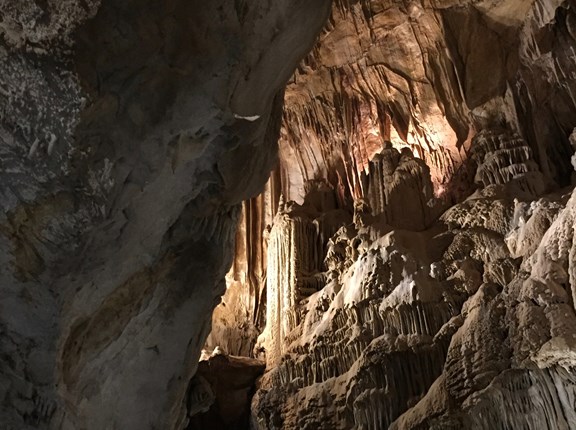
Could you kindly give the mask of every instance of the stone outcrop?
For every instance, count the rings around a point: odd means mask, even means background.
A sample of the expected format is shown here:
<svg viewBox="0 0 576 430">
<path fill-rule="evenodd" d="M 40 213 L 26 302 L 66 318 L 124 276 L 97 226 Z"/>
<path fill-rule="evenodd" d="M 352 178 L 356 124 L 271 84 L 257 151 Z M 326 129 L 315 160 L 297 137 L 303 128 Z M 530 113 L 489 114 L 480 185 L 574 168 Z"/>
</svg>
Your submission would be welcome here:
<svg viewBox="0 0 576 430">
<path fill-rule="evenodd" d="M 215 308 L 212 319 L 212 330 L 205 344 L 206 351 L 212 351 L 217 347 L 230 354 L 241 356 L 251 356 L 259 336 L 265 325 L 266 311 L 267 249 L 272 221 L 278 210 L 279 194 L 279 182 L 273 173 L 263 193 L 243 203 L 241 216 L 236 235 L 234 259 L 232 267 L 227 275 L 227 289 L 220 304 Z"/>
<path fill-rule="evenodd" d="M 0 428 L 14 430 L 257 428 L 262 429 L 573 429 L 576 389 L 576 171 L 576 0 L 217 0 L 203 3 L 195 0 L 0 0 L 0 405 Z"/>
<path fill-rule="evenodd" d="M 262 335 L 262 343 L 258 347 L 263 347 L 266 352 L 267 364 L 272 365 L 286 352 L 286 339 L 303 321 L 300 303 L 307 297 L 315 293 L 325 285 L 323 262 L 329 239 L 350 217 L 346 212 L 335 208 L 335 198 L 329 198 L 334 194 L 329 190 L 323 190 L 322 187 L 309 195 L 316 198 L 305 202 L 303 206 L 292 203 L 288 205 L 282 204 L 274 220 L 274 224 L 270 233 L 268 248 L 266 327 Z"/>
<path fill-rule="evenodd" d="M 297 213 L 284 212 L 273 221 L 274 240 L 284 249 L 301 250 L 295 253 L 279 253 L 281 263 L 268 261 L 268 290 L 274 298 L 262 337 L 268 367 L 252 403 L 252 425 L 258 429 L 392 429 L 569 428 L 574 427 L 574 317 L 574 194 L 572 188 L 572 131 L 576 124 L 574 93 L 574 3 L 570 1 L 441 1 L 403 2 L 369 1 L 335 3 L 326 30 L 287 86 L 280 144 L 280 187 L 284 196 L 304 205 L 309 198 L 309 182 L 321 178 L 334 191 L 338 205 L 354 216 L 334 234 L 318 257 L 319 247 L 300 249 L 314 242 L 317 232 Z M 297 268 L 314 266 L 312 295 L 297 295 Z M 283 317 L 275 311 L 283 306 L 291 311 Z"/>
<path fill-rule="evenodd" d="M 391 146 L 391 142 L 387 142 L 384 149 L 373 157 L 369 164 L 368 173 L 362 177 L 365 185 L 367 205 L 371 208 L 372 215 L 381 218 L 381 221 L 400 229 L 417 230 L 422 230 L 429 226 L 438 216 L 442 207 L 442 202 L 436 199 L 433 190 L 433 185 L 430 179 L 430 170 L 424 161 L 414 156 L 409 148 L 403 148 L 401 152 Z"/>
<path fill-rule="evenodd" d="M 283 87 L 301 58 L 309 51 L 329 12 L 329 1 L 142 1 L 125 0 L 0 1 L 0 190 L 2 210 L 0 217 L 0 427 L 4 429 L 182 429 L 195 406 L 185 398 L 210 326 L 210 315 L 225 289 L 224 276 L 230 265 L 240 202 L 259 193 L 276 159 L 276 142 L 280 123 Z"/>
<path fill-rule="evenodd" d="M 294 280 L 269 278 L 268 290 L 274 297 L 291 298 L 286 317 L 268 317 L 264 334 L 268 369 L 253 400 L 253 425 L 259 429 L 309 429 L 520 428 L 571 428 L 576 381 L 572 372 L 576 357 L 576 317 L 573 294 L 574 221 L 576 194 L 570 190 L 541 195 L 543 177 L 519 141 L 494 132 L 479 134 L 472 145 L 480 153 L 476 178 L 482 178 L 488 170 L 513 174 L 490 173 L 475 194 L 449 209 L 426 229 L 401 230 L 385 224 L 381 217 L 357 213 L 353 222 L 343 226 L 330 240 L 324 254 L 323 276 L 318 275 L 313 294 L 304 298 L 294 293 Z M 300 249 L 314 234 L 293 235 L 295 225 L 304 226 L 298 212 L 284 214 L 275 220 L 276 238 L 285 249 Z M 317 250 L 280 256 L 284 264 L 269 264 L 267 271 L 282 274 L 318 261 Z M 421 221 L 421 211 L 407 211 L 405 217 Z M 484 153 L 487 140 L 500 143 Z M 524 162 L 534 169 L 516 168 Z M 502 145 L 512 149 L 502 154 Z M 401 199 L 397 207 L 406 207 Z"/>
<path fill-rule="evenodd" d="M 195 376 L 198 383 L 191 386 L 189 393 L 191 405 L 199 405 L 204 399 L 206 405 L 200 411 L 189 408 L 188 412 L 191 418 L 186 430 L 203 430 L 207 429 L 238 430 L 248 428 L 250 417 L 250 401 L 255 388 L 254 384 L 257 377 L 263 373 L 265 366 L 264 362 L 244 357 L 229 356 L 217 353 L 199 363 L 198 370 Z M 197 392 L 203 393 L 199 402 Z"/>
</svg>

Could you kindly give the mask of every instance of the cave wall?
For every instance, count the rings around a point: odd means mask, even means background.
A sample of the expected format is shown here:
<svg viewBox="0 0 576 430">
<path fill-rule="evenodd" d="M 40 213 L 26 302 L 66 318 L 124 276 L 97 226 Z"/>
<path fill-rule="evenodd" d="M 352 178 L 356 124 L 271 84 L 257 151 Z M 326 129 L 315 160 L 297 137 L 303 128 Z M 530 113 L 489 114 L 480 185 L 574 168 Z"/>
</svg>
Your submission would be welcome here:
<svg viewBox="0 0 576 430">
<path fill-rule="evenodd" d="M 571 169 L 568 161 L 572 152 L 567 140 L 576 122 L 573 95 L 575 86 L 572 74 L 574 67 L 574 4 L 570 1 L 550 0 L 508 1 L 387 1 L 363 0 L 359 1 L 336 1 L 328 24 L 310 55 L 302 62 L 287 87 L 284 121 L 280 143 L 281 168 L 286 198 L 301 203 L 306 192 L 306 180 L 325 178 L 337 189 L 342 198 L 352 200 L 366 194 L 360 177 L 372 156 L 380 151 L 383 140 L 389 140 L 397 148 L 408 147 L 430 167 L 436 193 L 457 201 L 469 193 L 470 177 L 476 169 L 468 164 L 471 138 L 482 129 L 505 128 L 518 133 L 528 142 L 548 180 L 564 185 Z"/>
<path fill-rule="evenodd" d="M 205 354 L 211 354 L 217 347 L 220 351 L 236 356 L 252 357 L 259 335 L 265 326 L 267 302 L 266 291 L 268 266 L 267 261 L 267 250 L 271 226 L 280 202 L 279 178 L 275 169 L 261 194 L 243 203 L 236 235 L 233 265 L 226 277 L 226 291 L 212 315 L 212 330 L 204 346 Z"/>
<path fill-rule="evenodd" d="M 244 362 L 255 370 L 231 392 L 210 389 L 237 359 L 212 356 L 222 374 L 195 375 L 202 346 L 265 358 L 267 367 L 252 403 L 251 426 L 262 429 L 431 428 L 570 428 L 575 420 L 575 212 L 572 130 L 575 126 L 575 2 L 571 0 L 396 0 L 280 1 L 86 0 L 0 1 L 0 185 L 2 212 L 0 223 L 0 426 L 9 429 L 191 428 L 205 426 L 212 402 L 225 409 L 220 399 L 237 398 L 243 422 L 251 381 L 261 370 L 261 362 Z M 312 43 L 327 20 L 317 45 Z"/>
<path fill-rule="evenodd" d="M 280 165 L 275 177 L 282 195 L 267 244 L 267 323 L 252 354 L 266 358 L 267 368 L 252 402 L 252 427 L 260 429 L 416 429 L 573 428 L 576 403 L 574 305 L 574 146 L 571 136 L 576 124 L 574 69 L 576 3 L 569 1 L 368 1 L 335 1 L 327 26 L 286 87 L 280 142 Z"/>
<path fill-rule="evenodd" d="M 0 1 L 0 108 L 1 210 L 0 231 L 2 269 L 0 275 L 0 427 L 8 429 L 182 429 L 200 396 L 191 383 L 203 343 L 210 330 L 210 315 L 225 288 L 224 277 L 230 266 L 240 202 L 260 193 L 275 160 L 283 88 L 298 62 L 309 50 L 329 11 L 329 1 L 233 1 L 87 0 L 7 2 Z"/>
<path fill-rule="evenodd" d="M 477 190 L 468 198 L 448 208 L 424 229 L 391 226 L 385 213 L 373 212 L 365 201 L 355 207 L 353 218 L 326 216 L 330 211 L 315 212 L 307 203 L 280 208 L 268 246 L 268 316 L 260 342 L 265 347 L 267 370 L 252 401 L 252 425 L 259 429 L 436 429 L 572 428 L 575 421 L 576 319 L 574 285 L 576 193 L 571 186 L 543 192 L 543 175 L 525 141 L 511 132 L 482 132 L 474 137 L 472 145 L 480 179 Z M 415 205 L 403 214 L 415 223 L 425 218 L 426 210 Z M 411 181 L 398 184 L 399 194 L 410 195 Z M 324 245 L 318 238 L 321 231 L 337 231 Z M 432 187 L 431 176 L 419 178 Z M 403 200 L 388 203 L 403 206 Z"/>
</svg>

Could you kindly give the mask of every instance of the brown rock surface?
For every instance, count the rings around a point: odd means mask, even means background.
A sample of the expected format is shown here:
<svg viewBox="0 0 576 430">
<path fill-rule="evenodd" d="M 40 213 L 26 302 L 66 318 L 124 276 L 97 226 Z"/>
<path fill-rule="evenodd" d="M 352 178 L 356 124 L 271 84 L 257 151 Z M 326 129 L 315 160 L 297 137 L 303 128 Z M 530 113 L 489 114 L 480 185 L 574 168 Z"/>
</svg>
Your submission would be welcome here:
<svg viewBox="0 0 576 430">
<path fill-rule="evenodd" d="M 0 391 L 0 429 L 55 429 L 59 430 L 225 428 L 283 429 L 576 429 L 576 190 L 576 0 L 340 0 L 330 1 L 158 0 L 0 0 Z M 247 411 L 255 379 L 263 369 L 262 358 L 267 366 Z M 202 348 L 215 352 L 210 360 L 198 363 Z"/>
<path fill-rule="evenodd" d="M 264 372 L 265 366 L 264 362 L 244 357 L 239 357 L 216 354 L 206 360 L 200 361 L 195 378 L 201 378 L 208 384 L 213 395 L 213 403 L 208 410 L 192 416 L 186 430 L 237 430 L 249 428 L 250 412 L 250 402 L 255 386 L 256 379 Z"/>
<path fill-rule="evenodd" d="M 267 259 L 269 306 L 289 311 L 269 313 L 261 340 L 269 367 L 253 400 L 253 425 L 259 429 L 427 429 L 574 428 L 575 365 L 574 228 L 573 190 L 561 187 L 571 184 L 573 148 L 569 138 L 576 123 L 574 39 L 575 2 L 569 1 L 368 1 L 335 2 L 329 23 L 311 54 L 304 60 L 287 87 L 280 143 L 280 172 L 282 195 L 301 203 L 309 199 L 309 183 L 322 180 L 335 191 L 338 206 L 354 213 L 354 223 L 342 226 L 323 249 L 303 251 L 316 236 L 297 211 L 276 218 L 272 230 L 279 249 L 296 251 L 275 253 L 280 263 Z M 315 267 L 313 295 L 301 296 L 295 287 L 299 272 Z"/>
<path fill-rule="evenodd" d="M 460 198 L 467 193 L 469 183 L 467 179 L 476 169 L 469 166 L 471 140 L 477 132 L 505 127 L 522 136 L 533 153 L 546 179 L 566 185 L 571 169 L 569 160 L 573 152 L 567 140 L 576 121 L 573 93 L 576 89 L 574 78 L 574 5 L 572 1 L 550 0 L 513 0 L 389 1 L 381 0 L 347 1 L 335 1 L 330 20 L 317 45 L 300 66 L 287 87 L 282 136 L 280 142 L 281 168 L 286 198 L 301 202 L 305 193 L 303 185 L 309 179 L 327 178 L 342 195 L 357 198 L 366 193 L 359 178 L 376 152 L 380 152 L 383 140 L 390 140 L 395 148 L 407 147 L 429 165 L 436 193 Z"/>
</svg>

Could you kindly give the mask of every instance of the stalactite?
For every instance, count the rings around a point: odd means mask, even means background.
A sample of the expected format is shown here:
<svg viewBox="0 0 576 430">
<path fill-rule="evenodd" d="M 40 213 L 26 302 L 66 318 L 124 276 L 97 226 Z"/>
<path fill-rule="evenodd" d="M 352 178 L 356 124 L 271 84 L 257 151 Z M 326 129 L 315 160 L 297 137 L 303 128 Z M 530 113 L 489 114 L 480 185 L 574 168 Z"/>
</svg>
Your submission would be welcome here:
<svg viewBox="0 0 576 430">
<path fill-rule="evenodd" d="M 277 211 L 280 197 L 278 171 L 274 171 L 271 175 L 263 193 L 243 203 L 242 210 L 236 234 L 234 260 L 227 278 L 227 290 L 220 305 L 214 310 L 212 329 L 204 347 L 208 352 L 218 347 L 233 355 L 252 356 L 258 335 L 262 331 L 266 316 L 266 293 L 268 230 Z"/>
<path fill-rule="evenodd" d="M 403 3 L 368 1 L 335 3 L 328 27 L 287 86 L 280 143 L 279 189 L 285 198 L 271 228 L 267 271 L 268 313 L 259 348 L 269 363 L 253 402 L 253 427 L 259 429 L 384 429 L 537 428 L 566 427 L 566 407 L 573 398 L 571 378 L 559 369 L 574 367 L 575 290 L 573 206 L 568 190 L 558 190 L 558 185 L 568 185 L 566 172 L 573 154 L 566 142 L 576 123 L 569 55 L 574 38 L 574 0 L 540 0 L 502 4 L 414 2 Z M 352 220 L 335 217 L 337 207 L 353 213 Z M 323 188 L 334 190 L 326 200 L 317 192 Z"/>
<path fill-rule="evenodd" d="M 573 361 L 567 326 L 576 316 L 569 306 L 568 271 L 559 270 L 552 281 L 542 271 L 554 264 L 549 259 L 560 238 L 571 237 L 573 222 L 572 200 L 557 194 L 536 201 L 538 171 L 522 168 L 509 175 L 508 166 L 530 162 L 531 152 L 518 138 L 499 132 L 480 132 L 474 154 L 480 176 L 491 179 L 484 187 L 434 220 L 422 208 L 422 200 L 416 201 L 417 215 L 412 217 L 412 232 L 399 233 L 387 224 L 399 221 L 390 207 L 407 207 L 405 202 L 423 197 L 407 190 L 424 188 L 422 176 L 426 169 L 408 153 L 389 148 L 372 162 L 364 179 L 368 196 L 356 203 L 352 224 L 341 226 L 327 242 L 320 217 L 312 228 L 297 204 L 279 216 L 273 229 L 278 250 L 269 272 L 282 271 L 272 283 L 285 292 L 278 307 L 285 307 L 285 321 L 267 320 L 276 334 L 269 345 L 273 358 L 253 403 L 254 419 L 262 429 L 272 426 L 272 410 L 283 411 L 279 419 L 285 428 L 297 428 L 303 424 L 317 428 L 392 428 L 417 416 L 419 429 L 438 422 L 441 428 L 489 428 L 501 425 L 539 426 L 543 415 L 562 427 L 562 407 L 554 406 L 572 383 L 563 376 L 557 383 L 559 392 L 550 391 L 552 373 L 534 373 L 538 387 L 538 415 L 517 417 L 526 391 L 496 391 L 501 376 L 521 363 L 571 366 Z M 432 401 L 431 395 L 447 399 L 435 418 L 420 415 Z M 517 237 L 529 237 L 523 264 L 512 252 Z M 515 413 L 496 408 L 486 414 L 485 409 L 503 397 Z M 572 269 L 567 257 L 573 248 L 561 247 L 556 254 L 562 265 Z M 292 266 L 282 259 L 297 254 L 304 259 Z M 452 414 L 447 402 L 461 405 L 462 414 Z M 564 312 L 563 322 L 556 328 L 553 315 Z M 523 191 L 525 202 L 509 197 L 519 190 Z M 483 413 L 483 420 L 467 421 L 477 413 Z M 436 225 L 427 231 L 425 222 Z M 433 196 L 429 182 L 427 196 Z M 323 407 L 322 422 L 317 414 Z M 420 251 L 416 243 L 426 244 Z"/>
<path fill-rule="evenodd" d="M 268 365 L 276 363 L 287 350 L 290 333 L 302 323 L 301 302 L 323 288 L 326 279 L 324 261 L 328 240 L 343 223 L 349 222 L 349 216 L 337 209 L 333 202 L 334 190 L 324 188 L 323 183 L 311 183 L 307 201 L 303 207 L 291 202 L 280 209 L 274 220 L 269 237 L 267 262 L 267 304 L 266 327 L 261 337 L 261 345 L 265 349 Z M 334 220 L 323 212 L 331 210 L 334 215 Z M 315 214 L 322 214 L 321 218 L 315 219 Z"/>
</svg>

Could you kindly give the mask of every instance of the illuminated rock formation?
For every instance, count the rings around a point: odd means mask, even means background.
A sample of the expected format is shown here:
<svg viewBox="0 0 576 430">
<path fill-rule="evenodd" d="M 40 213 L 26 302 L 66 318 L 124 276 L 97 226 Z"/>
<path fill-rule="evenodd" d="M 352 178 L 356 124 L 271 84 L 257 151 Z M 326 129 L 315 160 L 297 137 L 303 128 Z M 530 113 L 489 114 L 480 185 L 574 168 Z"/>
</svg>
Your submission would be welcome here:
<svg viewBox="0 0 576 430">
<path fill-rule="evenodd" d="M 403 148 L 401 152 L 389 146 L 380 153 L 375 155 L 369 164 L 368 173 L 364 179 L 367 202 L 372 210 L 372 214 L 380 217 L 382 221 L 396 228 L 412 230 L 422 230 L 431 224 L 439 214 L 441 202 L 436 200 L 430 178 L 430 171 L 424 161 L 414 156 L 409 148 Z"/>
<path fill-rule="evenodd" d="M 542 184 L 538 169 L 521 169 L 513 175 L 491 175 L 491 181 L 460 204 L 455 205 L 422 232 L 386 228 L 378 216 L 355 217 L 358 223 L 345 225 L 330 239 L 323 268 L 325 285 L 315 285 L 316 292 L 305 298 L 294 293 L 295 279 L 270 278 L 270 272 L 293 273 L 294 266 L 269 264 L 269 293 L 273 290 L 272 317 L 268 316 L 265 337 L 268 370 L 253 401 L 253 425 L 260 429 L 333 428 L 349 429 L 416 428 L 538 428 L 549 421 L 559 428 L 570 428 L 574 413 L 571 400 L 576 393 L 576 380 L 570 370 L 576 365 L 576 315 L 574 305 L 574 221 L 576 194 L 566 191 L 537 197 L 526 184 Z M 298 212 L 283 214 L 275 220 L 275 240 L 289 249 L 315 238 L 314 229 L 295 236 L 293 226 L 302 224 Z M 502 156 L 500 147 L 494 147 L 492 154 L 505 160 L 490 167 L 479 162 L 477 178 L 489 168 L 503 169 L 530 161 L 526 153 Z M 316 250 L 292 254 L 301 268 L 313 262 L 318 271 Z M 284 318 L 275 311 L 284 304 L 280 298 L 290 298 Z M 477 138 L 481 149 L 485 134 Z M 511 196 L 524 194 L 522 202 Z"/>
<path fill-rule="evenodd" d="M 353 223 L 346 224 L 328 241 L 322 266 L 317 251 L 293 253 L 292 267 L 314 266 L 316 282 L 308 298 L 294 294 L 295 278 L 278 278 L 291 271 L 284 264 L 268 263 L 268 290 L 276 297 L 290 298 L 290 315 L 269 315 L 263 335 L 268 367 L 253 401 L 253 425 L 259 429 L 415 429 L 574 428 L 576 333 L 574 252 L 574 193 L 570 190 L 573 150 L 570 137 L 576 122 L 574 60 L 576 3 L 569 1 L 393 2 L 335 2 L 327 28 L 288 86 L 280 144 L 281 190 L 286 197 L 303 203 L 308 197 L 307 181 L 322 178 L 335 192 L 339 206 L 353 213 Z M 299 215 L 287 212 L 274 220 L 274 241 L 293 248 L 315 239 L 313 228 L 294 237 L 292 225 L 302 225 Z"/>
<path fill-rule="evenodd" d="M 260 429 L 566 429 L 575 428 L 576 295 L 576 0 L 213 0 L 0 0 L 0 351 L 0 428 L 16 430 L 255 428 Z"/>
<path fill-rule="evenodd" d="M 358 198 L 365 194 L 360 177 L 374 155 L 382 150 L 382 140 L 391 141 L 395 148 L 408 147 L 429 166 L 436 192 L 462 198 L 468 193 L 470 180 L 476 169 L 468 165 L 472 138 L 480 131 L 505 128 L 522 136 L 545 178 L 565 185 L 571 169 L 569 162 L 573 153 L 567 138 L 576 123 L 573 94 L 575 90 L 574 5 L 571 0 L 505 0 L 498 2 L 487 0 L 359 1 L 337 0 L 327 27 L 313 51 L 302 63 L 287 87 L 283 129 L 280 141 L 281 170 L 287 199 L 301 202 L 305 194 L 304 183 L 310 179 L 327 178 L 342 195 Z"/>
</svg>

